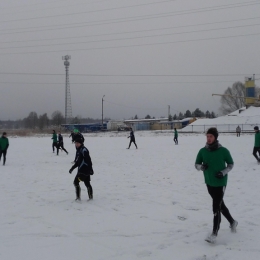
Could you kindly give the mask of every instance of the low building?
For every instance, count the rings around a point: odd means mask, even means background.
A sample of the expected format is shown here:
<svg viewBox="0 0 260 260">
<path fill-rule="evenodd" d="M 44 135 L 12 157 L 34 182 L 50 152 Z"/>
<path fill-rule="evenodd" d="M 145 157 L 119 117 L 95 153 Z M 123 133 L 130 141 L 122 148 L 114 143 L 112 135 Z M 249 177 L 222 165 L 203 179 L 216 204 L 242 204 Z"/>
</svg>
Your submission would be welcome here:
<svg viewBox="0 0 260 260">
<path fill-rule="evenodd" d="M 103 123 L 103 128 L 101 123 L 91 123 L 87 124 L 62 124 L 61 126 L 65 128 L 66 130 L 73 131 L 75 129 L 79 130 L 81 133 L 92 132 L 102 131 L 107 130 L 107 123 Z"/>
<path fill-rule="evenodd" d="M 126 120 L 123 122 L 127 125 L 131 126 L 135 131 L 142 130 L 170 130 L 175 128 L 180 129 L 195 121 L 197 119 L 195 118 L 186 118 L 181 120 L 177 120 L 169 121 L 168 118 L 158 118 L 156 119 L 138 119 Z"/>
</svg>

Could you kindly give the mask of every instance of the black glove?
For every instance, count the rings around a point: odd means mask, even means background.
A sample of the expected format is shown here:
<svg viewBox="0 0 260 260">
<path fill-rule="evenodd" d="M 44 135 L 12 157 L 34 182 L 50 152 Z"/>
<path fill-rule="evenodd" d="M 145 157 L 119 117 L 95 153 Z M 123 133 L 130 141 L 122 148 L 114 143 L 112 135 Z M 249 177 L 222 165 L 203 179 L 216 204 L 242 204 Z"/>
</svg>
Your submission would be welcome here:
<svg viewBox="0 0 260 260">
<path fill-rule="evenodd" d="M 209 166 L 208 165 L 207 163 L 203 164 L 202 163 L 201 170 L 203 171 L 207 170 Z"/>
<path fill-rule="evenodd" d="M 71 174 L 73 170 L 72 167 L 69 171 L 70 175 Z"/>
<path fill-rule="evenodd" d="M 90 175 L 93 175 L 94 173 L 93 169 L 90 169 L 89 172 Z"/>
<path fill-rule="evenodd" d="M 215 177 L 216 177 L 220 179 L 224 177 L 223 173 L 221 171 L 217 173 L 216 172 Z"/>
</svg>

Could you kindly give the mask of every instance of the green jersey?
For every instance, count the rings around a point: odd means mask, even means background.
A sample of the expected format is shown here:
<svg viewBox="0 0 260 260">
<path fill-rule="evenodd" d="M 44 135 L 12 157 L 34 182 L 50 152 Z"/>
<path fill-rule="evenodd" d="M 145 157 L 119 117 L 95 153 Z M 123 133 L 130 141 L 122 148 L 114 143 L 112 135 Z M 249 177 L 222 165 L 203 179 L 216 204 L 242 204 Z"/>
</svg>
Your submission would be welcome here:
<svg viewBox="0 0 260 260">
<path fill-rule="evenodd" d="M 0 150 L 4 151 L 5 150 L 7 149 L 9 145 L 9 141 L 7 137 L 3 136 L 0 138 Z"/>
<path fill-rule="evenodd" d="M 54 142 L 52 143 L 57 142 L 57 134 L 55 132 L 52 137 L 53 141 Z"/>
<path fill-rule="evenodd" d="M 255 140 L 254 147 L 260 147 L 260 133 L 258 130 L 255 134 Z"/>
<path fill-rule="evenodd" d="M 226 186 L 227 184 L 228 175 L 227 174 L 222 178 L 220 179 L 215 176 L 216 174 L 217 173 L 226 169 L 227 165 L 233 165 L 233 160 L 230 154 L 229 150 L 219 145 L 219 147 L 215 150 L 210 150 L 205 147 L 201 149 L 200 150 L 197 156 L 195 164 L 197 165 L 206 164 L 208 165 L 208 167 L 204 172 L 204 176 L 205 182 L 206 184 L 211 186 L 216 187 Z"/>
</svg>

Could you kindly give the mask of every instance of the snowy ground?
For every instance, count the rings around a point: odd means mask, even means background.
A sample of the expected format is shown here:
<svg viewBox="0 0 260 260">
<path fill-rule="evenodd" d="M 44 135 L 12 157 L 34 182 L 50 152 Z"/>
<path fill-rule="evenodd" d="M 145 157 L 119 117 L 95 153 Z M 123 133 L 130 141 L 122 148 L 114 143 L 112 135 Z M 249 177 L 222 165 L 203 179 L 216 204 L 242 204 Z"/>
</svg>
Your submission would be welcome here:
<svg viewBox="0 0 260 260">
<path fill-rule="evenodd" d="M 236 165 L 229 175 L 229 181 L 225 196 L 225 201 L 233 216 L 239 222 L 237 234 L 230 233 L 228 222 L 223 218 L 216 245 L 209 245 L 204 240 L 212 228 L 211 200 L 207 192 L 202 173 L 195 170 L 194 163 L 197 152 L 205 144 L 205 136 L 201 134 L 180 134 L 178 147 L 173 144 L 173 135 L 147 132 L 136 132 L 136 139 L 139 149 L 126 150 L 128 144 L 127 133 L 115 134 L 111 133 L 90 135 L 86 135 L 86 145 L 90 151 L 95 173 L 92 179 L 92 184 L 94 191 L 94 200 L 88 203 L 86 189 L 81 183 L 83 200 L 80 204 L 74 201 L 75 197 L 73 182 L 76 170 L 70 175 L 68 171 L 74 158 L 75 150 L 68 137 L 64 137 L 69 156 L 62 152 L 58 157 L 51 151 L 51 136 L 45 137 L 10 138 L 10 148 L 8 152 L 6 166 L 0 165 L 0 199 L 1 203 L 0 220 L 1 229 L 0 238 L 0 259 L 51 260 L 80 260 L 84 259 L 99 260 L 130 260 L 137 259 L 166 260 L 170 259 L 187 260 L 250 260 L 259 259 L 260 230 L 259 226 L 260 206 L 260 167 L 252 155 L 254 135 L 244 135 L 238 138 L 234 135 L 220 135 L 220 142 L 230 150 Z"/>
</svg>

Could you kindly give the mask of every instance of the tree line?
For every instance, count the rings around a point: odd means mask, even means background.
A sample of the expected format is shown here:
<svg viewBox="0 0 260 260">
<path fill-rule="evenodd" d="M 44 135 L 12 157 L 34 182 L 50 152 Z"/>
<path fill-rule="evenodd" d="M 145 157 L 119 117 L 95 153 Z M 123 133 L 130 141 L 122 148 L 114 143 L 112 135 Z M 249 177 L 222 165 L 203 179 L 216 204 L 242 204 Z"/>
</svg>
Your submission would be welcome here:
<svg viewBox="0 0 260 260">
<path fill-rule="evenodd" d="M 177 120 L 181 120 L 185 118 L 192 118 L 196 117 L 205 118 L 216 118 L 216 114 L 213 111 L 211 112 L 207 110 L 206 112 L 201 111 L 199 108 L 196 108 L 192 113 L 190 110 L 186 110 L 186 112 L 184 113 L 180 112 L 177 114 L 171 115 L 171 113 L 168 117 L 169 122 L 170 121 Z M 149 114 L 145 116 L 145 119 L 151 119 L 156 117 L 151 117 Z M 138 116 L 136 115 L 131 119 L 138 119 Z"/>
<path fill-rule="evenodd" d="M 59 111 L 54 111 L 49 119 L 47 113 L 46 113 L 39 115 L 35 112 L 31 111 L 28 116 L 23 119 L 17 120 L 13 120 L 1 121 L 0 119 L 0 128 L 15 129 L 38 129 L 43 130 L 52 127 L 56 127 L 62 125 L 60 124 L 65 124 L 65 118 L 63 114 Z M 72 124 L 94 123 L 98 123 L 101 121 L 100 119 L 86 118 L 75 117 L 71 119 L 70 118 L 69 123 Z M 110 120 L 109 119 L 109 118 L 105 118 L 104 121 Z"/>
</svg>

